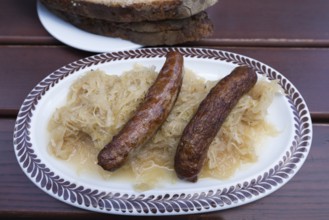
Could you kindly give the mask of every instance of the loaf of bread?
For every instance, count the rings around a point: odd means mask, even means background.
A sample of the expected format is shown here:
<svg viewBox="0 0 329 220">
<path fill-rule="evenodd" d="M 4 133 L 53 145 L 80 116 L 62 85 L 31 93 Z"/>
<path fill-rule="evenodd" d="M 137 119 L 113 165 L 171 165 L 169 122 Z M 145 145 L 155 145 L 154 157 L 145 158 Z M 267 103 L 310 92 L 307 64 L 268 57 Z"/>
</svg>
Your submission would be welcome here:
<svg viewBox="0 0 329 220">
<path fill-rule="evenodd" d="M 216 0 L 40 0 L 43 4 L 50 8 L 70 13 L 71 14 L 84 16 L 90 18 L 100 19 L 113 22 L 128 22 L 149 21 L 171 19 L 179 19 L 189 17 L 200 12 L 213 5 L 218 1 Z"/>
<path fill-rule="evenodd" d="M 81 29 L 90 32 L 101 35 L 120 38 L 139 44 L 146 46 L 169 45 L 174 45 L 192 41 L 196 41 L 209 36 L 213 33 L 213 26 L 205 11 L 205 9 L 215 4 L 218 0 L 40 0 L 48 9 L 62 18 Z"/>
<path fill-rule="evenodd" d="M 56 14 L 81 29 L 93 33 L 106 36 L 125 39 L 138 44 L 147 46 L 168 45 L 172 45 L 199 40 L 212 34 L 213 32 L 213 26 L 205 12 L 201 12 L 198 14 L 187 18 L 176 20 L 165 20 L 155 21 L 135 22 L 125 23 L 113 22 L 109 22 L 99 19 L 91 19 L 86 17 L 74 15 L 58 11 L 52 11 Z"/>
</svg>

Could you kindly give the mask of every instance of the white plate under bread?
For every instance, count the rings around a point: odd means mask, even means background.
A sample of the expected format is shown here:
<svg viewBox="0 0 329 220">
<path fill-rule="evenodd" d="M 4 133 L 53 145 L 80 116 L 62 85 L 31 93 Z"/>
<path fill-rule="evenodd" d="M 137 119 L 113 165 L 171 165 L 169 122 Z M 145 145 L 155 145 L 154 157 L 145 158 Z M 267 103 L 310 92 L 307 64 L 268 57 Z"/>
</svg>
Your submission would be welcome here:
<svg viewBox="0 0 329 220">
<path fill-rule="evenodd" d="M 37 4 L 37 10 L 40 21 L 46 30 L 55 38 L 65 44 L 74 48 L 90 52 L 100 53 L 107 52 L 112 52 L 121 50 L 125 50 L 136 49 L 141 47 L 141 45 L 133 43 L 129 41 L 117 38 L 113 38 L 94 34 L 81 30 L 69 23 L 61 19 L 50 12 L 38 1 Z"/>
</svg>

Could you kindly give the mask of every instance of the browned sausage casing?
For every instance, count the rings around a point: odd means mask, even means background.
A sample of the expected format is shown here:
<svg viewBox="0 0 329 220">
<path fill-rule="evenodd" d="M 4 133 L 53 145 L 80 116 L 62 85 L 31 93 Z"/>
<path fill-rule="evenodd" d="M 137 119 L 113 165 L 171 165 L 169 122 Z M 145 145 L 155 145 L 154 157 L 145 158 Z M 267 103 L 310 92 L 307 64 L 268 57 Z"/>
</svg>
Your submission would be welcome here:
<svg viewBox="0 0 329 220">
<path fill-rule="evenodd" d="M 172 51 L 167 53 L 166 60 L 155 81 L 148 91 L 143 102 L 138 107 L 133 117 L 128 121 L 120 132 L 113 137 L 112 141 L 101 150 L 98 155 L 98 163 L 104 170 L 113 171 L 122 166 L 131 150 L 144 144 L 153 136 L 166 119 L 173 107 L 181 88 L 183 75 L 183 56 L 178 52 Z"/>
<path fill-rule="evenodd" d="M 211 143 L 218 132 L 225 119 L 241 97 L 251 89 L 255 84 L 257 80 L 257 74 L 250 68 L 246 66 L 241 66 L 234 69 L 231 74 L 228 75 L 221 80 L 212 88 L 207 96 L 200 104 L 195 114 L 185 128 L 182 135 L 176 151 L 174 166 L 177 176 L 181 179 L 193 182 L 197 182 L 197 176 L 201 170 L 206 158 L 207 152 Z"/>
</svg>

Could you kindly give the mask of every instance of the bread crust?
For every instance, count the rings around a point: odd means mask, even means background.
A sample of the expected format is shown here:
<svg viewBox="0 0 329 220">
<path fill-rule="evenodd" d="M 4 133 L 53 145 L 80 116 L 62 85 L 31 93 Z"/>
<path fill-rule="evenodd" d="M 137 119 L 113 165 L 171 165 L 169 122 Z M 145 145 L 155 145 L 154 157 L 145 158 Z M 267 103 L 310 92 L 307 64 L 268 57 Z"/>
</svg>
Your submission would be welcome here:
<svg viewBox="0 0 329 220">
<path fill-rule="evenodd" d="M 213 25 L 208 17 L 206 12 L 201 12 L 198 14 L 187 18 L 181 19 L 157 21 L 137 22 L 126 23 L 114 22 L 110 22 L 98 19 L 91 19 L 86 17 L 69 14 L 61 11 L 57 11 L 53 10 L 53 12 L 70 23 L 83 30 L 100 35 L 125 39 L 144 46 L 174 45 L 194 41 L 196 41 L 209 36 L 213 33 Z"/>
<path fill-rule="evenodd" d="M 218 1 L 216 0 L 169 0 L 165 1 L 157 0 L 142 3 L 139 1 L 137 2 L 131 1 L 132 3 L 125 5 L 116 3 L 111 5 L 102 3 L 95 3 L 98 1 L 78 0 L 40 0 L 47 8 L 63 11 L 72 14 L 96 19 L 100 19 L 113 22 L 128 22 L 151 21 L 170 19 L 179 19 L 189 17 L 200 12 L 213 5 Z"/>
</svg>

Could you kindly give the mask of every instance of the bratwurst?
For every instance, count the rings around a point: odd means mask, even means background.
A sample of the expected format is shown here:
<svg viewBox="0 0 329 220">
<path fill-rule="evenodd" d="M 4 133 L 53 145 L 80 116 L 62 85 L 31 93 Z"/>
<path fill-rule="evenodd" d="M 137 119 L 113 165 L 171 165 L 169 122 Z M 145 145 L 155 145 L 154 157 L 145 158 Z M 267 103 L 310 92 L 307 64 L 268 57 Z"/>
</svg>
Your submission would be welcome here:
<svg viewBox="0 0 329 220">
<path fill-rule="evenodd" d="M 232 72 L 217 83 L 210 91 L 204 100 L 200 104 L 195 114 L 185 128 L 183 132 L 179 143 L 177 147 L 174 163 L 174 168 L 177 175 L 180 179 L 186 180 L 192 182 L 196 182 L 198 174 L 201 170 L 206 158 L 209 147 L 214 138 L 218 132 L 224 121 L 230 112 L 242 96 L 250 90 L 255 84 L 257 80 L 257 75 L 253 70 L 253 69 L 246 66 L 240 66 L 235 68 Z"/>
<path fill-rule="evenodd" d="M 104 147 L 98 154 L 98 163 L 104 170 L 113 171 L 122 166 L 131 150 L 144 144 L 153 136 L 164 122 L 172 109 L 180 91 L 182 85 L 183 73 L 183 56 L 178 52 L 172 51 L 167 53 L 166 60 L 155 81 L 148 91 L 142 103 L 140 104 L 132 118 L 127 122 L 117 135 L 114 136 L 111 142 Z"/>
</svg>

